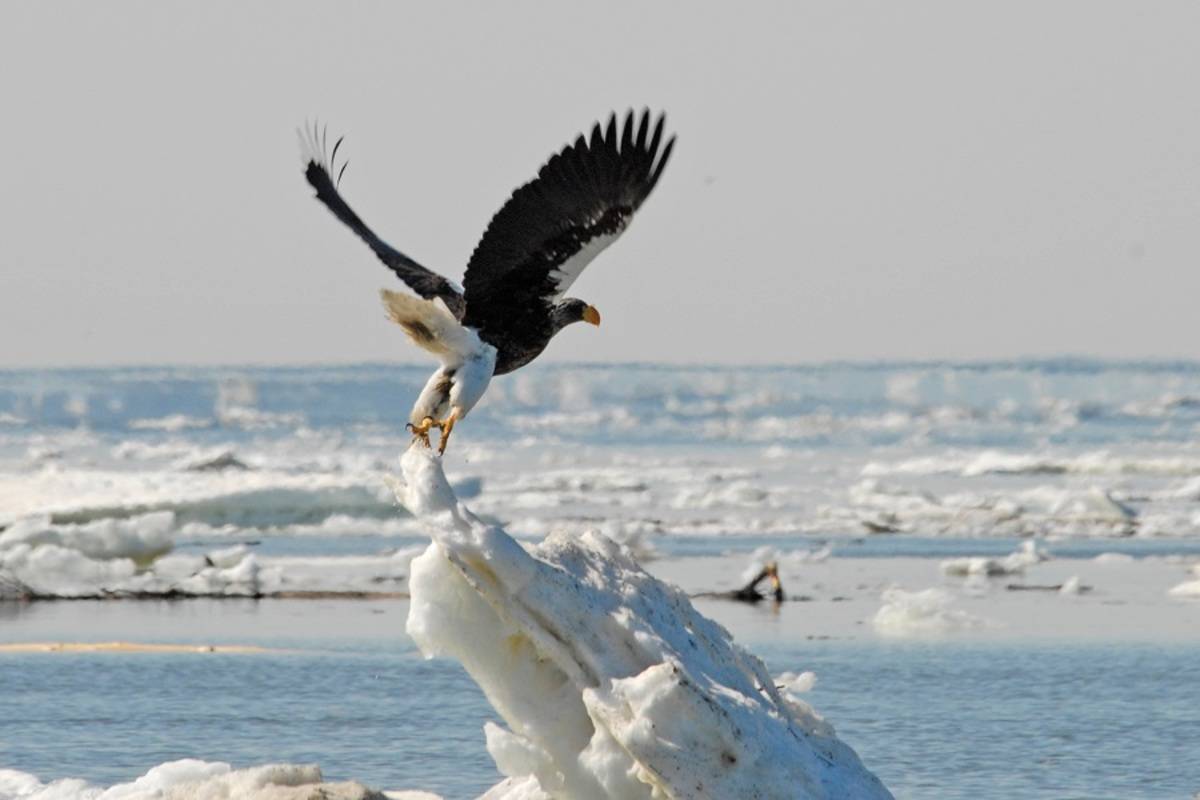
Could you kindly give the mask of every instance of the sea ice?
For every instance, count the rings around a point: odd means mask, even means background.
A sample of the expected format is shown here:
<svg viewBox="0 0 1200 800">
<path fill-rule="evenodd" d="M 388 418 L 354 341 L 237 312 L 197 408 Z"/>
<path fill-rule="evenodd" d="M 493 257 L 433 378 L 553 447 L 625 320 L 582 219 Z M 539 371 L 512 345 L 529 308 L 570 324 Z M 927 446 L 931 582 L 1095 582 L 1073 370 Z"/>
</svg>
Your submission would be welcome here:
<svg viewBox="0 0 1200 800">
<path fill-rule="evenodd" d="M 408 631 L 424 653 L 459 659 L 509 727 L 486 727 L 487 748 L 506 780 L 484 795 L 489 800 L 552 798 L 886 798 L 892 796 L 822 719 L 780 693 L 762 662 L 733 643 L 727 631 L 696 612 L 683 592 L 648 575 L 623 548 L 593 531 L 574 538 L 555 533 L 528 551 L 501 529 L 482 522 L 456 499 L 435 456 L 413 447 L 401 459 L 404 481 L 393 484 L 400 501 L 425 524 L 434 541 L 412 564 Z"/>
<path fill-rule="evenodd" d="M 1170 595 L 1176 597 L 1200 598 L 1200 579 L 1180 583 L 1169 590 Z"/>
<path fill-rule="evenodd" d="M 954 576 L 1000 576 L 1022 574 L 1028 567 L 1049 559 L 1049 555 L 1031 539 L 1022 543 L 1020 549 L 1003 558 L 971 557 L 962 557 L 941 561 L 940 568 L 943 574 Z"/>
<path fill-rule="evenodd" d="M 52 526 L 47 520 L 16 525 L 0 534 L 0 565 L 0 598 L 68 598 L 169 596 L 248 597 L 329 594 L 392 594 L 405 591 L 409 564 L 421 548 L 411 547 L 377 555 L 259 557 L 247 546 L 240 544 L 202 554 L 182 552 L 153 557 L 152 553 L 170 547 L 171 512 L 158 512 L 127 520 L 101 520 L 81 525 Z M 137 555 L 139 559 L 112 556 L 121 553 Z"/>
<path fill-rule="evenodd" d="M 77 551 L 92 559 L 130 558 L 142 562 L 169 551 L 173 544 L 172 529 L 175 519 L 170 511 L 162 511 L 134 516 L 127 519 L 112 518 L 95 520 L 81 524 L 54 525 L 48 516 L 27 517 L 18 520 L 0 532 L 0 552 L 24 542 L 30 546 L 53 545 Z"/>
<path fill-rule="evenodd" d="M 966 612 L 951 608 L 952 598 L 948 592 L 935 588 L 912 592 L 896 588 L 890 588 L 883 593 L 883 604 L 873 619 L 874 628 L 882 635 L 899 637 L 942 634 L 981 627 L 984 621 Z"/>
<path fill-rule="evenodd" d="M 320 769 L 314 765 L 272 764 L 234 770 L 228 763 L 183 759 L 158 765 L 134 781 L 103 788 L 72 778 L 43 783 L 35 776 L 14 770 L 0 769 L 0 800 L 315 800 L 441 800 L 437 795 L 418 791 L 379 792 L 352 781 L 329 783 L 323 781 Z"/>
<path fill-rule="evenodd" d="M 816 674 L 810 671 L 806 671 L 798 674 L 793 672 L 785 672 L 775 677 L 777 687 L 793 693 L 804 693 L 810 691 L 816 685 L 817 679 Z"/>
</svg>

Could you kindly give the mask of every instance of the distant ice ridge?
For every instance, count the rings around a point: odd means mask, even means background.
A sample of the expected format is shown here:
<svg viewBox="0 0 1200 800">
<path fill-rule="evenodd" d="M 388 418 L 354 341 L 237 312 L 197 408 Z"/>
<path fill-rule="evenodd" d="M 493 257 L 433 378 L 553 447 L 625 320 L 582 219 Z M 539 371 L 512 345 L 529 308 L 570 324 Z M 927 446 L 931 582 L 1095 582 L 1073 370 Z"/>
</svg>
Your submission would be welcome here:
<svg viewBox="0 0 1200 800">
<path fill-rule="evenodd" d="M 316 521 L 336 512 L 381 518 L 392 515 L 392 500 L 378 490 L 382 470 L 349 473 L 337 468 L 316 472 L 304 472 L 294 468 L 247 470 L 236 467 L 223 453 L 203 454 L 208 460 L 188 460 L 176 467 L 136 469 L 56 468 L 31 471 L 0 472 L 0 527 L 27 516 L 49 515 L 57 519 L 81 521 L 128 516 L 145 511 L 167 510 L 184 519 L 252 525 Z"/>
<path fill-rule="evenodd" d="M 683 592 L 651 577 L 618 545 L 594 532 L 575 538 L 554 534 L 528 551 L 501 529 L 479 521 L 454 495 L 435 456 L 413 447 L 401 459 L 404 481 L 394 485 L 400 501 L 425 524 L 434 541 L 412 564 L 408 632 L 425 654 L 449 656 L 461 661 L 509 727 L 486 725 L 487 748 L 506 779 L 484 795 L 485 800 L 628 798 L 887 798 L 892 796 L 827 725 L 803 704 L 781 694 L 762 662 L 733 643 L 727 631 L 696 612 Z"/>
<path fill-rule="evenodd" d="M 323 782 L 320 769 L 314 765 L 274 764 L 235 770 L 227 763 L 184 759 L 157 765 L 135 781 L 106 788 L 94 786 L 82 780 L 69 778 L 43 783 L 36 776 L 14 770 L 0 769 L 0 800 L 314 800 L 441 800 L 435 795 L 424 792 L 399 791 L 382 793 L 352 781 L 332 783 Z"/>
<path fill-rule="evenodd" d="M 1185 456 L 1157 457 L 1126 456 L 1103 451 L 1061 456 L 1016 452 L 1004 452 L 986 450 L 968 454 L 931 456 L 892 462 L 869 461 L 863 468 L 862 474 L 866 476 L 894 475 L 898 474 L 917 475 L 949 474 L 973 477 L 991 474 L 1006 475 L 1057 475 L 1062 474 L 1107 475 L 1141 474 L 1152 475 L 1194 475 L 1200 472 L 1200 459 Z"/>
<path fill-rule="evenodd" d="M 29 517 L 18 520 L 7 528 L 0 531 L 0 552 L 24 544 L 31 546 L 50 545 L 77 551 L 91 559 L 129 558 L 138 561 L 148 561 L 169 551 L 173 545 L 172 529 L 174 524 L 174 516 L 169 510 L 142 515 L 133 519 L 101 519 L 77 525 L 53 525 L 48 516 Z"/>
<path fill-rule="evenodd" d="M 1186 535 L 1195 531 L 1195 522 L 1187 511 L 1181 519 L 1167 512 L 1143 516 L 1111 491 L 1095 486 L 1082 488 L 1040 485 L 1016 491 L 968 490 L 939 494 L 930 490 L 888 483 L 876 478 L 867 478 L 849 487 L 846 507 L 831 506 L 820 509 L 825 525 L 834 529 L 855 526 L 873 533 L 916 533 L 925 535 L 974 536 L 1112 536 L 1166 534 Z"/>
</svg>

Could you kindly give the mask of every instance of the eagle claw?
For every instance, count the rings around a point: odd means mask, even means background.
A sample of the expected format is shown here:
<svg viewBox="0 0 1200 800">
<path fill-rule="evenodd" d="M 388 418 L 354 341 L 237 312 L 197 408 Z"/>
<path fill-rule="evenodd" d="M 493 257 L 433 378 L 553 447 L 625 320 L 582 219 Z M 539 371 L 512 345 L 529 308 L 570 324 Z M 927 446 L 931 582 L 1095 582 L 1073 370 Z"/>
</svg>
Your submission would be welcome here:
<svg viewBox="0 0 1200 800">
<path fill-rule="evenodd" d="M 425 417 L 419 425 L 410 422 L 406 424 L 405 428 L 413 434 L 413 441 L 420 440 L 427 449 L 432 447 L 429 437 L 429 430 L 438 424 L 430 417 Z"/>
</svg>

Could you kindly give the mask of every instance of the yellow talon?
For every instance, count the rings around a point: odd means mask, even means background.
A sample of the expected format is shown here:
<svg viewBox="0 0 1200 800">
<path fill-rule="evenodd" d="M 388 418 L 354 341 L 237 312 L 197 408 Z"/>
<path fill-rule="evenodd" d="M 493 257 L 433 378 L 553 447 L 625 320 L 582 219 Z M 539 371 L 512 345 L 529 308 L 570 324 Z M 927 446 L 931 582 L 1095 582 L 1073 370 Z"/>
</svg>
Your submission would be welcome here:
<svg viewBox="0 0 1200 800">
<path fill-rule="evenodd" d="M 418 426 L 411 423 L 406 424 L 406 429 L 413 433 L 415 441 L 419 439 L 427 448 L 431 447 L 429 436 L 429 430 L 433 427 L 442 427 L 433 418 L 426 416 Z"/>
<path fill-rule="evenodd" d="M 441 431 L 438 451 L 439 455 L 443 455 L 445 451 L 450 435 L 454 427 L 457 417 L 457 411 L 452 411 L 450 415 L 444 420 L 440 422 L 434 423 Z"/>
</svg>

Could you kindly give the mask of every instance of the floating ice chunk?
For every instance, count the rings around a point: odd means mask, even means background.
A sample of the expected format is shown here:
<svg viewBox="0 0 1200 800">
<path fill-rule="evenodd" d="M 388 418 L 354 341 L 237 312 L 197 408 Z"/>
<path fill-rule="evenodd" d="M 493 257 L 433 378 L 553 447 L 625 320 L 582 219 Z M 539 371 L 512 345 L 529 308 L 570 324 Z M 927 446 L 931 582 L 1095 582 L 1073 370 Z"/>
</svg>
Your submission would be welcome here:
<svg viewBox="0 0 1200 800">
<path fill-rule="evenodd" d="M 1170 589 L 1168 593 L 1172 596 L 1177 597 L 1200 598 L 1200 579 L 1183 582 Z"/>
<path fill-rule="evenodd" d="M 53 545 L 77 551 L 93 559 L 130 558 L 140 561 L 147 561 L 170 550 L 173 544 L 174 514 L 168 511 L 144 514 L 124 519 L 109 518 L 78 524 L 53 525 L 47 516 L 29 517 L 18 520 L 0 533 L 0 551 L 23 543 L 32 546 Z"/>
<path fill-rule="evenodd" d="M 89 786 L 86 782 L 76 779 L 66 779 L 55 781 L 49 784 L 44 784 L 34 775 L 10 769 L 0 769 L 0 799 L 5 800 L 89 800 L 99 794 L 101 790 Z"/>
<path fill-rule="evenodd" d="M 159 578 L 165 581 L 172 582 L 184 579 L 201 571 L 209 565 L 204 556 L 184 553 L 174 553 L 158 559 L 153 563 L 153 572 Z"/>
<path fill-rule="evenodd" d="M 211 426 L 213 422 L 211 419 L 196 418 L 182 414 L 173 414 L 161 417 L 133 419 L 128 423 L 128 427 L 133 430 L 149 430 L 169 432 L 179 432 L 185 430 L 206 428 Z"/>
<path fill-rule="evenodd" d="M 1036 542 L 1029 540 L 1024 542 L 1018 550 L 1004 558 L 962 557 L 942 561 L 940 567 L 943 574 L 954 576 L 983 576 L 987 577 L 1020 574 L 1028 567 L 1046 560 L 1051 556 L 1038 547 Z"/>
<path fill-rule="evenodd" d="M 806 671 L 798 674 L 793 672 L 785 672 L 775 677 L 775 682 L 778 687 L 789 692 L 796 693 L 804 693 L 809 691 L 816 685 L 817 679 L 816 674 L 810 671 Z"/>
<path fill-rule="evenodd" d="M 175 584 L 174 589 L 185 594 L 208 596 L 212 595 L 253 597 L 261 594 L 259 579 L 259 564 L 254 554 L 248 554 L 229 567 L 211 566 Z"/>
<path fill-rule="evenodd" d="M 487 747 L 507 779 L 484 796 L 492 800 L 523 798 L 647 798 L 653 797 L 885 798 L 891 795 L 821 719 L 782 697 L 760 661 L 732 643 L 727 631 L 697 613 L 683 592 L 648 575 L 618 545 L 593 532 L 574 538 L 554 534 L 527 552 L 501 529 L 484 524 L 456 499 L 434 455 L 415 447 L 402 457 L 404 480 L 394 482 L 398 497 L 436 539 L 412 565 L 408 631 L 425 654 L 451 656 L 461 661 L 509 727 L 488 726 Z"/>
<path fill-rule="evenodd" d="M 318 797 L 325 800 L 442 800 L 438 795 L 417 791 L 378 792 L 352 781 L 333 783 L 324 783 L 320 770 L 316 765 L 273 764 L 234 770 L 226 763 L 185 759 L 156 766 L 133 782 L 120 784 L 104 789 L 77 779 L 63 779 L 44 784 L 33 775 L 13 770 L 0 770 L 0 800 L 311 800 Z"/>
<path fill-rule="evenodd" d="M 528 775 L 518 778 L 508 778 L 493 787 L 477 800 L 554 800 L 552 796 L 543 791 L 536 777 Z"/>
<path fill-rule="evenodd" d="M 346 595 L 393 595 L 405 590 L 410 560 L 423 548 L 414 546 L 376 555 L 273 557 L 259 560 L 244 544 L 213 551 L 205 555 L 184 552 L 168 555 L 140 566 L 130 559 L 92 559 L 82 552 L 50 544 L 34 547 L 24 542 L 0 552 L 0 598 L 144 597 L 182 595 L 220 597 L 333 594 Z"/>
<path fill-rule="evenodd" d="M 250 553 L 250 549 L 244 544 L 238 544 L 233 546 L 208 552 L 205 557 L 208 565 L 224 569 L 230 568 L 239 565 Z"/>
<path fill-rule="evenodd" d="M 1171 487 L 1161 493 L 1164 498 L 1174 499 L 1188 501 L 1200 501 L 1200 476 L 1195 476 Z"/>
<path fill-rule="evenodd" d="M 138 569 L 131 559 L 94 560 L 77 550 L 50 544 L 35 547 L 23 542 L 9 549 L 0 551 L 0 575 L 19 586 L 35 594 L 62 597 L 83 597 L 96 595 L 96 586 L 119 583 L 132 577 Z"/>
<path fill-rule="evenodd" d="M 1093 486 L 1086 495 L 1079 497 L 1072 498 L 1059 508 L 1054 509 L 1059 513 L 1071 513 L 1076 516 L 1088 519 L 1095 519 L 1105 521 L 1129 521 L 1135 519 L 1137 515 L 1134 509 L 1114 498 L 1110 491 Z"/>
<path fill-rule="evenodd" d="M 982 627 L 983 620 L 960 610 L 951 609 L 952 599 L 950 594 L 938 588 L 932 588 L 921 591 L 911 592 L 891 587 L 882 594 L 883 605 L 873 619 L 874 628 L 882 635 L 898 637 L 920 635 L 941 634 Z"/>
<path fill-rule="evenodd" d="M 1134 556 L 1125 553 L 1107 552 L 1095 556 L 1092 560 L 1094 563 L 1108 566 L 1129 564 L 1135 561 Z"/>
</svg>

